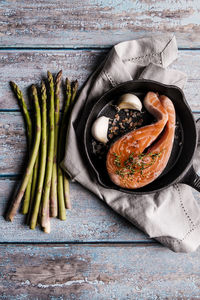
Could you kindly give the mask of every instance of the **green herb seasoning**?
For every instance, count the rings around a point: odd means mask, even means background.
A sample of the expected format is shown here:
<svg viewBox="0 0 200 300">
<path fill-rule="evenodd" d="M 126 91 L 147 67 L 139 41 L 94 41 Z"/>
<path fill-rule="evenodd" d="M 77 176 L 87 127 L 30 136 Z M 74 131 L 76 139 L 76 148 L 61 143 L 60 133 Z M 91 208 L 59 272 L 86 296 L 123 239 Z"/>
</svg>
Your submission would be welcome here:
<svg viewBox="0 0 200 300">
<path fill-rule="evenodd" d="M 118 155 L 114 152 L 113 154 L 115 158 L 114 163 L 117 167 L 120 167 L 121 165 L 120 156 Z"/>
<path fill-rule="evenodd" d="M 157 152 L 151 153 L 153 152 L 147 153 L 141 153 L 135 156 L 133 151 L 126 160 L 122 163 L 121 158 L 121 156 L 116 154 L 115 151 L 113 154 L 115 158 L 114 160 L 114 164 L 120 169 L 115 170 L 117 171 L 114 173 L 122 177 L 127 176 L 132 176 L 136 173 L 134 172 L 139 172 L 143 177 L 143 171 L 151 166 L 155 163 L 157 157 L 160 157 L 161 153 L 165 150 L 163 149 L 162 151 L 158 153 Z M 150 162 L 147 162 L 147 158 L 150 158 Z"/>
<path fill-rule="evenodd" d="M 124 173 L 122 170 L 116 170 L 116 174 L 122 177 L 124 177 L 125 174 Z"/>
</svg>

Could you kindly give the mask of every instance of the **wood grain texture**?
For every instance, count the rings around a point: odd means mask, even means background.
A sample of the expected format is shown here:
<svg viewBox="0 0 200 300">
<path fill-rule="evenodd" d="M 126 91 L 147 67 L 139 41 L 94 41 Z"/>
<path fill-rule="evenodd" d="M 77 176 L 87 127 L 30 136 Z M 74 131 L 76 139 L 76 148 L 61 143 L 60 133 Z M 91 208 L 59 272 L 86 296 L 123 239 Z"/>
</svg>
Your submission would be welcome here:
<svg viewBox="0 0 200 300">
<path fill-rule="evenodd" d="M 21 112 L 0 112 L 0 176 L 4 175 L 15 174 L 23 174 L 27 159 L 26 154 L 27 156 L 27 148 L 24 122 L 22 116 Z M 196 119 L 200 118 L 200 113 L 195 113 L 194 115 Z"/>
<path fill-rule="evenodd" d="M 22 246 L 0 245 L 0 299 L 18 300 L 25 299 L 49 299 L 53 300 L 70 299 L 90 300 L 111 299 L 199 299 L 200 291 L 199 271 L 200 267 L 199 250 L 194 253 L 177 255 L 159 245 L 155 246 L 150 239 L 110 209 L 101 201 L 76 183 L 70 183 L 73 208 L 68 214 L 67 222 L 52 219 L 52 232 L 48 236 L 38 229 L 31 231 L 24 224 L 24 217 L 18 214 L 12 224 L 5 221 L 3 217 L 8 200 L 12 198 L 16 190 L 19 181 L 0 178 L 0 242 L 87 242 L 129 242 L 126 246 L 121 244 L 107 245 L 56 245 L 36 246 L 30 245 Z M 60 0 L 56 1 L 46 0 L 27 1 L 2 0 L 0 4 L 0 48 L 41 48 L 41 50 L 0 50 L 1 87 L 0 92 L 0 110 L 19 110 L 18 105 L 10 90 L 9 81 L 15 80 L 26 94 L 27 88 L 31 83 L 39 83 L 42 77 L 46 76 L 47 69 L 53 72 L 63 69 L 64 75 L 74 79 L 78 79 L 81 85 L 106 55 L 105 49 L 118 42 L 158 33 L 175 32 L 179 47 L 188 49 L 200 47 L 200 20 L 199 16 L 200 4 L 199 0 L 167 1 L 162 0 L 154 1 L 90 0 L 80 1 Z M 26 159 L 26 143 L 23 120 L 20 113 L 12 112 L 4 113 L 0 112 L 0 177 L 4 174 L 21 173 Z M 189 77 L 185 90 L 186 97 L 193 110 L 200 111 L 199 93 L 200 89 L 200 69 L 199 65 L 200 51 L 180 51 L 179 59 L 174 63 L 173 67 L 186 72 Z M 87 47 L 102 48 L 105 50 L 92 50 L 82 49 Z M 195 197 L 200 203 L 200 195 L 194 191 Z M 59 50 L 46 50 L 51 48 L 61 48 Z"/>
<path fill-rule="evenodd" d="M 137 241 L 146 240 L 149 238 L 129 223 L 116 214 L 96 197 L 84 189 L 80 185 L 73 183 L 70 184 L 71 196 L 71 200 L 73 204 L 73 209 L 67 213 L 67 221 L 64 223 L 56 219 L 52 219 L 52 231 L 50 235 L 46 235 L 38 229 L 34 231 L 29 230 L 24 224 L 24 216 L 18 214 L 13 223 L 6 222 L 3 217 L 4 212 L 9 200 L 13 197 L 17 189 L 17 182 L 12 180 L 3 178 L 0 182 L 0 222 L 1 226 L 0 239 L 1 242 L 41 242 L 46 241 L 50 242 L 89 241 Z M 19 112 L 11 113 L 0 113 L 0 128 L 1 132 L 0 155 L 1 162 L 0 175 L 3 176 L 18 173 L 24 169 L 26 158 L 26 141 L 22 117 Z M 199 193 L 194 192 L 196 200 L 200 201 Z M 195 118 L 199 118 L 200 114 L 195 114 Z"/>
<path fill-rule="evenodd" d="M 0 113 L 0 170 L 0 174 L 17 173 L 22 173 L 22 168 L 24 168 L 27 157 L 27 140 L 25 130 L 25 125 L 21 112 L 15 113 Z"/>
<path fill-rule="evenodd" d="M 46 234 L 38 228 L 35 230 L 31 230 L 24 224 L 25 220 L 24 216 L 18 213 L 12 223 L 4 220 L 3 215 L 9 202 L 9 199 L 12 199 L 17 188 L 18 181 L 6 179 L 0 179 L 0 242 L 59 242 L 104 241 L 145 241 L 149 240 L 148 237 L 138 230 L 130 223 L 115 213 L 104 203 L 88 191 L 76 183 L 70 183 L 70 194 L 72 205 L 72 210 L 67 212 L 67 221 L 61 221 L 57 219 L 51 219 L 51 234 Z"/>
<path fill-rule="evenodd" d="M 97 65 L 104 59 L 106 51 L 76 51 L 72 50 L 46 51 L 42 50 L 36 51 L 23 51 L 0 51 L 0 70 L 1 78 L 0 101 L 0 109 L 19 109 L 18 103 L 13 94 L 9 85 L 11 80 L 16 82 L 22 90 L 27 100 L 27 90 L 30 85 L 34 83 L 40 85 L 41 79 L 46 77 L 47 70 L 49 70 L 55 74 L 61 69 L 63 70 L 63 83 L 67 75 L 67 77 L 71 80 L 77 79 L 81 86 Z"/>
<path fill-rule="evenodd" d="M 9 86 L 9 81 L 15 81 L 23 91 L 26 96 L 27 92 L 27 88 L 33 83 L 41 84 L 40 83 L 41 78 L 46 77 L 46 71 L 48 69 L 54 73 L 61 69 L 63 70 L 63 78 L 68 77 L 73 80 L 77 78 L 81 87 L 88 77 L 95 69 L 104 58 L 108 50 L 63 50 L 55 51 L 49 50 L 29 51 L 21 50 L 19 51 L 0 51 L 0 70 L 1 78 L 0 101 L 0 109 L 19 109 L 18 104 Z M 187 100 L 193 110 L 200 110 L 200 103 L 199 99 L 200 89 L 200 51 L 179 51 L 179 58 L 171 67 L 185 72 L 188 76 L 188 81 L 184 89 Z"/>
<path fill-rule="evenodd" d="M 146 235 L 136 228 L 129 222 L 117 214 L 98 198 L 82 187 L 79 184 L 70 182 L 70 191 L 72 206 L 72 210 L 67 212 L 67 220 L 63 222 L 57 219 L 51 219 L 51 234 L 46 234 L 38 228 L 35 230 L 30 230 L 25 224 L 25 219 L 22 214 L 18 213 L 12 223 L 5 221 L 3 216 L 10 200 L 12 199 L 16 190 L 19 181 L 4 179 L 0 179 L 0 242 L 29 242 L 39 243 L 46 242 L 50 243 L 53 242 L 89 242 L 104 242 L 102 241 L 111 242 L 151 242 L 152 240 Z M 194 195 L 198 203 L 200 204 L 200 194 L 194 190 L 193 191 Z"/>
<path fill-rule="evenodd" d="M 105 47 L 124 40 L 137 38 L 145 35 L 169 32 L 175 32 L 180 47 L 200 47 L 200 41 L 199 35 L 200 31 L 200 20 L 199 16 L 200 4 L 198 0 L 167 1 L 163 0 L 153 1 L 144 0 L 140 1 L 122 0 L 86 0 L 81 2 L 77 0 L 72 1 L 58 0 L 60 1 L 38 0 L 37 1 L 25 0 L 18 1 L 12 0 L 7 1 L 5 0 L 0 3 L 1 27 L 1 34 L 0 38 L 1 46 L 8 47 L 90 47 Z"/>
<path fill-rule="evenodd" d="M 156 246 L 148 247 L 127 247 L 123 246 L 113 247 L 106 246 L 102 247 L 71 245 L 44 247 L 43 246 L 0 246 L 0 274 L 1 276 L 0 287 L 1 294 L 0 299 L 7 299 L 11 300 L 20 299 L 64 299 L 94 300 L 111 299 L 141 299 L 199 299 L 200 289 L 200 268 L 199 251 L 189 254 L 176 254 L 165 248 Z"/>
</svg>

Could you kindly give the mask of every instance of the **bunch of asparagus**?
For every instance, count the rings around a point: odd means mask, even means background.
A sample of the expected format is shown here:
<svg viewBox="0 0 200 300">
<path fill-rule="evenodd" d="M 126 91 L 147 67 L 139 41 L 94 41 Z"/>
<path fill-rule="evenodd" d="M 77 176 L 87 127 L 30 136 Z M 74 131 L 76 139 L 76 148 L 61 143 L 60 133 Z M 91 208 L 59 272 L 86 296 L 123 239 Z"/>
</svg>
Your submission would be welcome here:
<svg viewBox="0 0 200 300">
<path fill-rule="evenodd" d="M 69 183 L 67 178 L 60 166 L 61 161 L 64 153 L 65 138 L 69 114 L 75 98 L 78 87 L 77 80 L 71 83 L 67 77 L 65 84 L 66 97 L 65 97 L 63 113 L 60 119 L 60 96 L 62 71 L 59 71 L 54 80 L 53 76 L 48 70 L 47 75 L 47 85 L 42 80 L 40 89 L 37 89 L 35 85 L 31 85 L 31 99 L 34 105 L 35 116 L 32 120 L 22 93 L 18 86 L 12 81 L 11 86 L 18 100 L 22 110 L 26 125 L 28 142 L 29 155 L 29 159 L 25 173 L 22 181 L 16 196 L 13 200 L 7 214 L 7 220 L 12 221 L 18 210 L 23 198 L 22 213 L 27 215 L 27 223 L 31 229 L 35 229 L 36 225 L 40 224 L 45 233 L 50 233 L 50 217 L 57 217 L 61 220 L 66 220 L 66 210 L 71 208 L 69 193 Z"/>
</svg>

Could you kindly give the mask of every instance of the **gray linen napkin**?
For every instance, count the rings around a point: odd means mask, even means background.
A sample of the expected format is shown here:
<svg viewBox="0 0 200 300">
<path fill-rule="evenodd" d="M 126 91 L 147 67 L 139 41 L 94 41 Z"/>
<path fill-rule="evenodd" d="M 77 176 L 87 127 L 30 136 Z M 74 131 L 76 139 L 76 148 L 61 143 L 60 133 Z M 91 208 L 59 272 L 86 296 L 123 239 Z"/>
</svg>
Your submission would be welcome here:
<svg viewBox="0 0 200 300">
<path fill-rule="evenodd" d="M 113 47 L 109 53 L 96 70 L 90 77 L 83 88 L 77 100 L 72 112 L 67 137 L 65 155 L 61 165 L 66 172 L 70 175 L 71 179 L 78 182 L 97 195 L 100 199 L 104 201 L 114 210 L 149 235 L 149 237 L 154 238 L 175 252 L 188 252 L 196 250 L 200 243 L 200 210 L 194 198 L 190 187 L 184 184 L 177 184 L 158 193 L 142 196 L 135 196 L 114 190 L 104 188 L 97 183 L 95 178 L 91 174 L 83 153 L 82 145 L 83 123 L 86 120 L 92 106 L 99 98 L 102 94 L 114 86 L 126 81 L 140 78 L 153 79 L 168 84 L 173 84 L 182 88 L 186 80 L 186 75 L 180 71 L 164 69 L 169 65 L 177 58 L 177 46 L 175 37 L 172 35 L 163 35 L 161 36 L 151 37 L 119 43 Z"/>
</svg>

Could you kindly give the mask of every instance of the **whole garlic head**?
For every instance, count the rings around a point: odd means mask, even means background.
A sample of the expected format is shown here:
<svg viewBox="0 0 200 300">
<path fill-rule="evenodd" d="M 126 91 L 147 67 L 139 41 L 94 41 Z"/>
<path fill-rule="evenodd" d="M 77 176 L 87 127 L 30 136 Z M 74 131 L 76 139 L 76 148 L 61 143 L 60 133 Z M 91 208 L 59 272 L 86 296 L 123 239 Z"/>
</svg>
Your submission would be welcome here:
<svg viewBox="0 0 200 300">
<path fill-rule="evenodd" d="M 120 109 L 132 109 L 141 111 L 142 109 L 142 104 L 139 98 L 135 95 L 134 94 L 126 93 L 127 94 L 123 94 L 120 98 L 118 103 L 117 106 Z"/>
<path fill-rule="evenodd" d="M 105 144 L 108 142 L 108 138 L 107 137 L 109 122 L 109 118 L 104 116 L 100 116 L 102 117 L 97 118 L 94 122 L 92 126 L 92 127 L 91 131 L 93 136 L 96 140 Z"/>
</svg>

